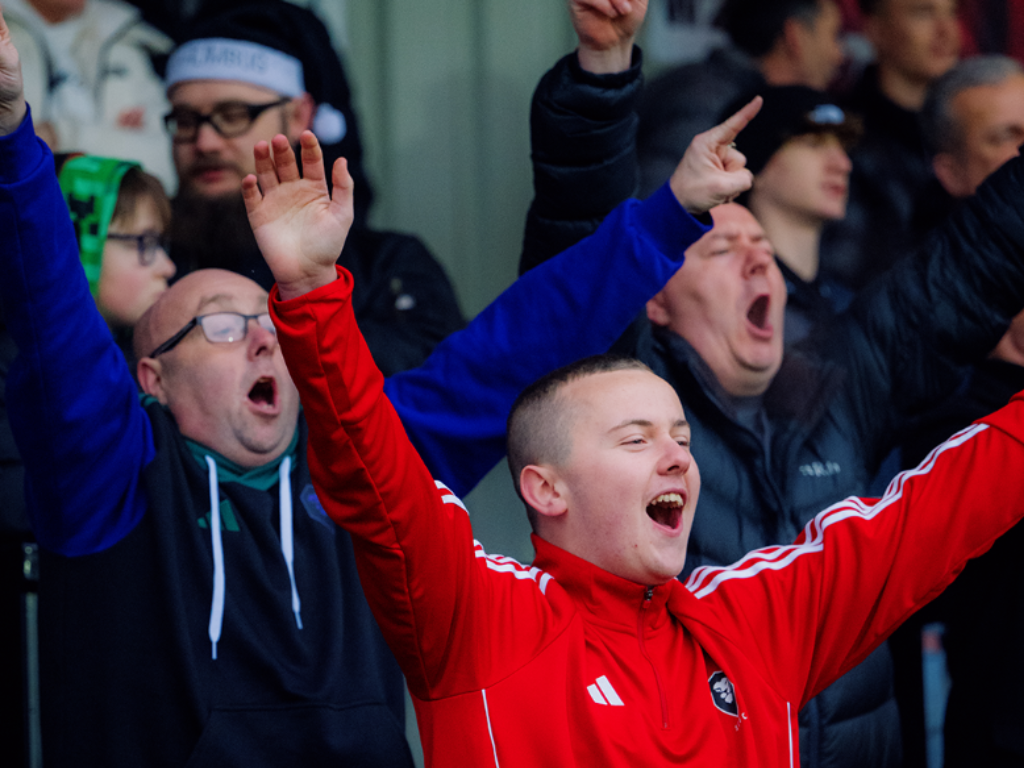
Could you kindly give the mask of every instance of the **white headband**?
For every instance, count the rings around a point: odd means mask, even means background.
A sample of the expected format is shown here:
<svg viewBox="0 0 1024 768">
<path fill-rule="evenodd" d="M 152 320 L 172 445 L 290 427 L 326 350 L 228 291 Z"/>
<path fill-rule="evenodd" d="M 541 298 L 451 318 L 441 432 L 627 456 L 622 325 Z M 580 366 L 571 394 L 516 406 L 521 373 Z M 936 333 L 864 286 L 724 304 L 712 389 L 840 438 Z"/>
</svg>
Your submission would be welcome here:
<svg viewBox="0 0 1024 768">
<path fill-rule="evenodd" d="M 256 43 L 232 39 L 217 38 L 191 40 L 176 49 L 169 58 L 165 85 L 169 89 L 179 82 L 193 80 L 229 80 L 240 81 L 267 88 L 287 97 L 298 97 L 305 92 L 302 64 L 298 59 L 282 52 Z"/>
</svg>

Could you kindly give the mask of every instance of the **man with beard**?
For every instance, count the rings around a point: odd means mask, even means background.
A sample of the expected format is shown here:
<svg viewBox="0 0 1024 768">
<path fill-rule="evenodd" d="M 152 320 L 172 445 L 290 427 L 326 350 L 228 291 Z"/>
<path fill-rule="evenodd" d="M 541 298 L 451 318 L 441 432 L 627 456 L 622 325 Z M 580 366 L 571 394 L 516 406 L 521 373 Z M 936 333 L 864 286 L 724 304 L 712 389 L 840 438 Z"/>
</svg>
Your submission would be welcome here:
<svg viewBox="0 0 1024 768">
<path fill-rule="evenodd" d="M 311 129 L 324 141 L 355 130 L 354 120 L 328 103 L 314 101 L 310 88 L 325 65 L 321 57 L 313 54 L 310 43 L 324 27 L 311 12 L 280 1 L 251 4 L 221 13 L 197 25 L 191 39 L 182 44 L 169 58 L 166 82 L 172 108 L 166 120 L 172 138 L 174 163 L 179 180 L 171 233 L 172 256 L 182 271 L 213 267 L 244 273 L 269 290 L 273 278 L 261 259 L 246 218 L 241 192 L 241 179 L 253 170 L 252 147 L 282 132 L 294 144 L 303 130 Z M 457 299 L 443 270 L 417 238 L 368 228 L 357 210 L 357 224 L 338 261 L 358 278 L 354 303 L 357 318 L 379 365 L 387 375 L 422 363 L 436 344 L 464 324 Z M 350 162 L 358 155 L 358 146 L 345 149 Z M 356 172 L 357 185 L 362 191 L 368 186 Z"/>
</svg>

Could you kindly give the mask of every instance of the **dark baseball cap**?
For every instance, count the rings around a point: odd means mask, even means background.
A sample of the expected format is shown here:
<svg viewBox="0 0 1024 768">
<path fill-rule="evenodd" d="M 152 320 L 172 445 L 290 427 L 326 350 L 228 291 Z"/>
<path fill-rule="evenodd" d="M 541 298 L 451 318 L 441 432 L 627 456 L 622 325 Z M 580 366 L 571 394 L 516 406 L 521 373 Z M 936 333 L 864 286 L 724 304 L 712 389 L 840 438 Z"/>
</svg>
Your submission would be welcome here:
<svg viewBox="0 0 1024 768">
<path fill-rule="evenodd" d="M 843 109 L 826 93 L 804 86 L 775 86 L 760 90 L 764 102 L 759 112 L 736 138 L 736 147 L 747 157 L 747 167 L 755 176 L 762 170 L 776 151 L 792 138 L 809 134 L 832 133 L 848 149 L 858 141 L 862 133 L 861 119 Z M 752 94 L 732 104 L 726 111 L 722 119 L 734 113 L 752 98 Z"/>
</svg>

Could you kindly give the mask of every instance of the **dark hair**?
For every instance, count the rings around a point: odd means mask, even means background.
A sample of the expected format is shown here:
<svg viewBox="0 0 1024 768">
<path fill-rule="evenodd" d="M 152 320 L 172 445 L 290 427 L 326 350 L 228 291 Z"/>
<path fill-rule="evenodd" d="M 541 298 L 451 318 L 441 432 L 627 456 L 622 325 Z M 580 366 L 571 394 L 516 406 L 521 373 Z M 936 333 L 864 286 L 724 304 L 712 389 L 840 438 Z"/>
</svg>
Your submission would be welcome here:
<svg viewBox="0 0 1024 768">
<path fill-rule="evenodd" d="M 957 64 L 930 85 L 921 113 L 920 121 L 927 146 L 932 155 L 944 152 L 954 153 L 964 141 L 963 129 L 952 110 L 952 101 L 962 91 L 986 85 L 997 85 L 1013 75 L 1024 75 L 1024 69 L 1019 62 L 1009 57 L 1000 55 L 985 55 L 965 59 Z"/>
<path fill-rule="evenodd" d="M 567 461 L 571 448 L 570 436 L 573 418 L 573 403 L 559 402 L 561 389 L 568 383 L 596 374 L 624 370 L 652 371 L 647 365 L 634 358 L 613 354 L 604 354 L 585 358 L 551 372 L 537 380 L 522 391 L 513 404 L 507 422 L 508 462 L 516 492 L 521 498 L 520 477 L 523 468 L 532 464 L 559 464 Z M 527 504 L 527 513 L 532 525 L 536 531 L 536 512 Z"/>
<path fill-rule="evenodd" d="M 796 18 L 806 24 L 813 23 L 821 11 L 824 0 L 726 0 L 714 23 L 729 35 L 736 47 L 754 58 L 759 58 L 769 53 L 783 33 L 786 22 L 791 18 Z"/>
<path fill-rule="evenodd" d="M 162 231 L 168 232 L 171 216 L 171 206 L 170 201 L 160 181 L 154 176 L 135 166 L 126 171 L 121 181 L 116 202 L 111 221 L 125 221 L 131 219 L 135 214 L 141 199 L 149 199 L 153 202 L 160 220 Z"/>
<path fill-rule="evenodd" d="M 885 0 L 858 0 L 858 4 L 861 14 L 865 16 L 870 16 L 876 14 Z"/>
</svg>

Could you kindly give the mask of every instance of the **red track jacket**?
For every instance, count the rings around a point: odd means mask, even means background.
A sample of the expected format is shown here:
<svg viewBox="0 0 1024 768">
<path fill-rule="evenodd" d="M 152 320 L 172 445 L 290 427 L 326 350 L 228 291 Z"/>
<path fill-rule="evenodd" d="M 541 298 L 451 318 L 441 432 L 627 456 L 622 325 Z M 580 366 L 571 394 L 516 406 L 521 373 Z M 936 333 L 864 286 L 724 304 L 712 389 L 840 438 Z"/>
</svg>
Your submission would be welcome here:
<svg viewBox="0 0 1024 768">
<path fill-rule="evenodd" d="M 882 500 L 848 499 L 818 514 L 794 544 L 758 550 L 729 568 L 700 568 L 687 580 L 649 588 L 623 580 L 536 538 L 537 558 L 531 566 L 486 553 L 473 537 L 468 515 L 460 501 L 430 477 L 382 390 L 382 379 L 356 327 L 348 301 L 352 283 L 346 273 L 336 283 L 286 303 L 273 294 L 272 307 L 286 359 L 300 391 L 310 429 L 310 469 L 327 513 L 352 535 L 364 589 L 385 636 L 409 679 L 428 766 L 446 766 L 798 766 L 796 715 L 802 704 L 869 653 L 910 613 L 941 591 L 969 558 L 982 552 L 1024 513 L 1024 401 L 1020 399 L 940 446 L 918 469 L 898 476 Z"/>
</svg>

